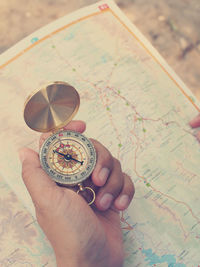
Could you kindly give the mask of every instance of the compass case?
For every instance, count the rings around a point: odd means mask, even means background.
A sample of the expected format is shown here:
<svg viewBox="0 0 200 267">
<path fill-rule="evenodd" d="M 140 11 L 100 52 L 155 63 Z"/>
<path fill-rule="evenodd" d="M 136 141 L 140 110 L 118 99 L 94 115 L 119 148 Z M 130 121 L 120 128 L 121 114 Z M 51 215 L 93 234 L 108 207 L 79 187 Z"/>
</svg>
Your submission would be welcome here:
<svg viewBox="0 0 200 267">
<path fill-rule="evenodd" d="M 39 132 L 45 132 L 56 131 L 63 127 L 71 121 L 77 112 L 79 108 L 80 104 L 80 98 L 78 93 L 75 88 L 68 84 L 64 82 L 56 81 L 45 86 L 28 97 L 25 103 L 24 114 L 24 119 L 27 125 L 32 129 Z"/>
</svg>

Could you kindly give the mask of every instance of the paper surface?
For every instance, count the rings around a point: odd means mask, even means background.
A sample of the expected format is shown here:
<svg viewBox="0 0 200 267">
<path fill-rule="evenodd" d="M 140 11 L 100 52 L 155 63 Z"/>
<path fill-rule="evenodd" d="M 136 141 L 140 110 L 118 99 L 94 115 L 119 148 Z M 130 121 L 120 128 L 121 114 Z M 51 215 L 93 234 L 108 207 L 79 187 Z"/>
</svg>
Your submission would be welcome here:
<svg viewBox="0 0 200 267">
<path fill-rule="evenodd" d="M 0 75 L 1 97 L 0 101 L 1 119 L 0 144 L 1 148 L 0 161 L 0 173 L 4 180 L 2 187 L 11 193 L 5 183 L 5 181 L 34 216 L 34 211 L 31 200 L 21 180 L 21 171 L 16 152 L 19 147 L 28 146 L 38 150 L 38 134 L 28 129 L 23 120 L 23 107 L 26 97 L 34 90 L 51 81 L 66 81 L 77 89 L 81 98 L 80 109 L 76 118 L 86 121 L 87 125 L 86 135 L 99 140 L 120 160 L 123 170 L 133 179 L 136 190 L 135 196 L 128 211 L 121 215 L 122 224 L 126 254 L 125 266 L 197 266 L 200 262 L 200 198 L 199 194 L 200 170 L 200 148 L 195 136 L 194 131 L 189 128 L 188 121 L 200 111 L 195 98 L 192 94 L 141 34 L 121 12 L 113 1 L 103 1 L 64 17 L 29 36 L 0 57 Z M 31 235 L 28 241 L 15 238 L 15 234 L 10 237 L 9 231 L 3 232 L 3 239 L 14 239 L 13 246 L 1 247 L 0 262 L 10 261 L 11 255 L 15 255 L 15 266 L 22 266 L 21 261 L 29 262 L 31 266 L 55 266 L 51 249 L 36 223 L 32 223 L 29 230 L 35 233 Z M 17 216 L 16 209 L 11 204 L 10 213 L 13 219 Z M 0 226 L 2 230 L 5 225 L 5 220 L 1 219 Z M 2 202 L 6 201 L 7 193 L 3 193 Z M 34 252 L 35 248 L 40 249 L 41 254 Z M 9 230 L 14 231 L 11 224 Z"/>
</svg>

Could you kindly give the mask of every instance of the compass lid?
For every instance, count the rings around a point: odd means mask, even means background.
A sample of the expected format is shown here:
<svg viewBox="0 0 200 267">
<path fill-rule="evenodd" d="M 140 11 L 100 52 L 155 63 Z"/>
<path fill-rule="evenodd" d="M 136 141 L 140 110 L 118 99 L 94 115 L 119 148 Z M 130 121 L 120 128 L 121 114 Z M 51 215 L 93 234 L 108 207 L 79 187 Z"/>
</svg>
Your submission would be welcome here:
<svg viewBox="0 0 200 267">
<path fill-rule="evenodd" d="M 28 97 L 25 103 L 24 114 L 24 118 L 27 125 L 32 129 L 36 131 L 43 132 L 55 131 L 63 127 L 72 120 L 77 112 L 80 105 L 80 98 L 78 93 L 75 88 L 68 84 L 64 82 L 56 81 L 45 86 Z"/>
</svg>

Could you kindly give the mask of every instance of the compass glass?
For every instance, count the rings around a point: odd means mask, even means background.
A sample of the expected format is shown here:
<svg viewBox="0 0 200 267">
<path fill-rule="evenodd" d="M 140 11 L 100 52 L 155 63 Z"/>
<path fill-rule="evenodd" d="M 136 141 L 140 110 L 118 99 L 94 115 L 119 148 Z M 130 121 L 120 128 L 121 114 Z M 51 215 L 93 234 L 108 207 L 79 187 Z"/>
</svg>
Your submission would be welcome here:
<svg viewBox="0 0 200 267">
<path fill-rule="evenodd" d="M 71 131 L 61 131 L 50 136 L 44 143 L 40 151 L 40 158 L 41 164 L 43 168 L 52 179 L 56 182 L 60 184 L 69 185 L 73 186 L 83 181 L 89 177 L 93 170 L 95 166 L 96 160 L 96 153 L 93 145 L 90 140 L 83 135 L 79 133 Z"/>
</svg>

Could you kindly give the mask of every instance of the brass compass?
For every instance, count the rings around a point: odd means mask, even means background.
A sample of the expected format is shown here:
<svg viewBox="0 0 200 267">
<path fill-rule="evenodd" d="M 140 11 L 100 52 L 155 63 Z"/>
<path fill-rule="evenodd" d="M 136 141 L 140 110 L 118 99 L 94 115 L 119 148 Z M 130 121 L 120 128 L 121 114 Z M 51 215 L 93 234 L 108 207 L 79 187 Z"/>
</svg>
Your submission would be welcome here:
<svg viewBox="0 0 200 267">
<path fill-rule="evenodd" d="M 55 82 L 45 86 L 28 97 L 25 103 L 24 114 L 24 118 L 27 125 L 33 130 L 41 132 L 53 132 L 44 142 L 39 152 L 41 165 L 45 171 L 57 184 L 70 187 L 74 186 L 78 187 L 77 193 L 84 191 L 88 191 L 92 197 L 88 204 L 91 205 L 95 199 L 95 193 L 92 188 L 83 185 L 84 181 L 89 177 L 94 169 L 96 162 L 96 152 L 94 147 L 90 140 L 80 133 L 62 129 L 66 124 L 70 122 L 77 112 L 80 104 L 80 98 L 78 92 L 70 84 L 63 82 Z"/>
</svg>

